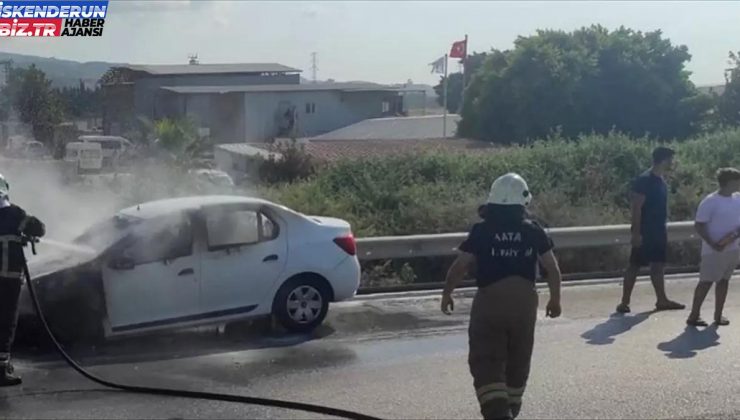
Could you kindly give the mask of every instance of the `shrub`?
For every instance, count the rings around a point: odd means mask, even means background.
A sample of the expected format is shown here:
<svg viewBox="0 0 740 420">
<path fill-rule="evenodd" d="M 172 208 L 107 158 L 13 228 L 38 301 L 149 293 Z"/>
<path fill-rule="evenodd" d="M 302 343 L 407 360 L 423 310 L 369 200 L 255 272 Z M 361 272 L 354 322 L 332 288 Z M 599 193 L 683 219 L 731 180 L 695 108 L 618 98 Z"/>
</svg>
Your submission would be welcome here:
<svg viewBox="0 0 740 420">
<path fill-rule="evenodd" d="M 484 201 L 493 178 L 509 171 L 517 171 L 526 178 L 534 195 L 531 211 L 548 227 L 629 223 L 628 194 L 630 180 L 649 166 L 651 151 L 657 144 L 647 139 L 634 139 L 616 132 L 606 136 L 585 135 L 573 141 L 556 136 L 530 145 L 501 149 L 495 153 L 473 156 L 430 154 L 348 162 L 324 169 L 306 181 L 267 188 L 261 192 L 267 197 L 304 213 L 341 217 L 349 221 L 358 237 L 466 231 L 477 219 L 476 206 Z M 715 189 L 714 172 L 719 166 L 740 166 L 740 128 L 705 135 L 671 145 L 677 150 L 677 167 L 670 177 L 670 219 L 675 221 L 691 219 L 702 196 Z M 558 254 L 565 272 L 611 271 L 620 269 L 626 262 L 628 249 L 609 247 L 603 249 L 559 250 Z M 444 259 L 409 261 L 421 281 L 442 281 L 448 261 Z M 686 265 L 698 262 L 697 244 L 676 245 L 671 250 L 673 261 Z"/>
<path fill-rule="evenodd" d="M 271 155 L 269 158 L 263 160 L 259 163 L 258 176 L 260 181 L 267 184 L 290 183 L 308 178 L 316 172 L 317 168 L 317 164 L 312 157 L 308 154 L 298 145 L 293 142 L 289 144 L 277 145 L 272 149 L 280 156 Z"/>
</svg>

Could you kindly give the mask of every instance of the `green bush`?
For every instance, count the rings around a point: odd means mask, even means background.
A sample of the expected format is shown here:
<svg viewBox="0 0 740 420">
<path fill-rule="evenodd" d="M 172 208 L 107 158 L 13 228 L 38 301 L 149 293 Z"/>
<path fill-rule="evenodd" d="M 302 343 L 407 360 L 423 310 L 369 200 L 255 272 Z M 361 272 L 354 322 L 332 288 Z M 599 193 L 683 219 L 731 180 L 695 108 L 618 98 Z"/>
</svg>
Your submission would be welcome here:
<svg viewBox="0 0 740 420">
<path fill-rule="evenodd" d="M 531 211 L 544 223 L 551 227 L 629 223 L 628 196 L 630 179 L 649 167 L 651 150 L 658 144 L 646 139 L 633 139 L 617 132 L 607 136 L 585 135 L 572 142 L 556 136 L 527 146 L 507 148 L 487 155 L 444 155 L 438 154 L 406 155 L 383 159 L 348 162 L 325 169 L 306 181 L 269 188 L 260 192 L 268 198 L 305 213 L 340 217 L 349 221 L 358 237 L 466 231 L 477 219 L 476 206 L 484 201 L 491 182 L 506 171 L 517 171 L 527 179 L 534 195 Z M 668 144 L 677 150 L 677 168 L 670 177 L 670 218 L 675 221 L 691 219 L 701 198 L 715 188 L 714 173 L 720 166 L 740 166 L 740 128 L 704 135 L 690 140 Z M 620 269 L 626 263 L 627 249 L 608 247 L 601 249 L 572 251 L 562 250 L 558 254 L 565 272 L 611 271 Z M 410 262 L 418 278 L 425 281 L 442 280 L 448 261 L 425 261 Z M 696 244 L 673 246 L 671 252 L 674 263 L 681 265 L 694 264 L 698 256 Z"/>
<path fill-rule="evenodd" d="M 449 232 L 467 229 L 476 218 L 475 207 L 485 199 L 489 185 L 498 176 L 509 171 L 519 172 L 527 179 L 535 197 L 532 210 L 551 226 L 563 226 L 627 222 L 628 181 L 649 166 L 650 153 L 655 144 L 645 139 L 632 139 L 616 132 L 607 136 L 585 135 L 574 142 L 555 137 L 524 147 L 515 147 L 484 155 L 444 155 L 438 154 L 406 155 L 383 159 L 347 162 L 325 169 L 306 181 L 267 188 L 263 193 L 269 198 L 306 213 L 318 213 L 349 219 L 359 236 L 394 235 Z M 670 197 L 674 217 L 689 218 L 700 195 L 712 188 L 712 174 L 718 166 L 732 164 L 736 159 L 730 150 L 740 148 L 740 130 L 731 130 L 677 144 L 679 163 L 671 182 L 678 192 Z"/>
<path fill-rule="evenodd" d="M 316 172 L 317 168 L 317 164 L 313 158 L 303 150 L 301 146 L 294 143 L 289 144 L 277 145 L 271 150 L 280 155 L 277 157 L 273 154 L 259 162 L 258 171 L 258 176 L 260 181 L 267 184 L 288 183 L 308 178 Z"/>
</svg>

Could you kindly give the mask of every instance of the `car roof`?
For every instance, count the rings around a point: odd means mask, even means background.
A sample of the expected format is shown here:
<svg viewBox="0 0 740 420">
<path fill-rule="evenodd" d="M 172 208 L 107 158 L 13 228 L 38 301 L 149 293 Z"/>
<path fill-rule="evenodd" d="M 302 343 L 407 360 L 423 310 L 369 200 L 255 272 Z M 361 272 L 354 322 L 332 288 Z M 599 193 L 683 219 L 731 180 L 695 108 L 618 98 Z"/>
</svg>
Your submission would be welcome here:
<svg viewBox="0 0 740 420">
<path fill-rule="evenodd" d="M 224 175 L 228 176 L 229 175 L 225 172 L 220 170 L 210 169 L 200 168 L 202 169 L 198 169 L 191 171 L 195 174 L 200 175 L 218 175 L 222 176 Z"/>
<path fill-rule="evenodd" d="M 114 141 L 126 143 L 128 144 L 131 143 L 128 139 L 120 136 L 115 136 L 93 135 L 82 135 L 77 138 L 83 142 L 87 142 L 94 141 L 92 142 L 103 141 Z"/>
<path fill-rule="evenodd" d="M 100 149 L 101 147 L 102 146 L 98 143 L 84 142 L 68 142 L 65 147 L 69 147 L 72 146 L 72 148 L 91 149 Z"/>
<path fill-rule="evenodd" d="M 252 197 L 221 195 L 214 195 L 210 196 L 196 196 L 179 198 L 165 199 L 143 203 L 118 211 L 121 215 L 145 219 L 149 219 L 173 213 L 198 209 L 203 206 L 225 204 L 247 204 L 266 205 L 277 206 L 273 203 L 262 199 Z"/>
</svg>

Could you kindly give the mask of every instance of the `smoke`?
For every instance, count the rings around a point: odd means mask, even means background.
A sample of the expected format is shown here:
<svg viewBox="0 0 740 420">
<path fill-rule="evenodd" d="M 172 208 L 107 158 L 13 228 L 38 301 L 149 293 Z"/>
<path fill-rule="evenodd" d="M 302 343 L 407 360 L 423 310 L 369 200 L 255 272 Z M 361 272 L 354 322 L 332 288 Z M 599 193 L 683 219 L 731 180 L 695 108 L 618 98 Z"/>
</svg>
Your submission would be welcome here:
<svg viewBox="0 0 740 420">
<path fill-rule="evenodd" d="M 0 169 L 10 184 L 10 194 L 11 202 L 25 209 L 27 213 L 36 216 L 46 224 L 48 237 L 61 241 L 69 241 L 89 226 L 102 218 L 110 215 L 120 204 L 120 198 L 110 191 L 100 190 L 88 190 L 70 187 L 63 182 L 61 162 L 51 161 L 38 161 L 4 160 L 0 164 Z"/>
<path fill-rule="evenodd" d="M 62 242 L 70 242 L 95 224 L 110 218 L 120 209 L 153 200 L 184 196 L 218 194 L 254 195 L 253 191 L 245 189 L 231 189 L 215 186 L 206 186 L 194 183 L 185 170 L 157 162 L 141 162 L 115 177 L 111 174 L 89 176 L 86 182 L 68 183 L 64 181 L 64 163 L 60 161 L 29 161 L 5 159 L 0 158 L 0 171 L 10 183 L 10 196 L 11 202 L 25 209 L 28 213 L 37 217 L 46 224 L 48 240 Z"/>
</svg>

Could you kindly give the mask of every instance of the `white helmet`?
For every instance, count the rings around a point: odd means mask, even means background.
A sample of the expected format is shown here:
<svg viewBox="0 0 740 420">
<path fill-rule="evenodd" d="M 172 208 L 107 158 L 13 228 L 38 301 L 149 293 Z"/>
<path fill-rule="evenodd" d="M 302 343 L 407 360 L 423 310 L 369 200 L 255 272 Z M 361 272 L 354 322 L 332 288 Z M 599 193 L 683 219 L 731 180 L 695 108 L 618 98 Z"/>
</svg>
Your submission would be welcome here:
<svg viewBox="0 0 740 420">
<path fill-rule="evenodd" d="M 0 175 L 0 197 L 4 198 L 8 197 L 9 193 L 9 188 L 10 188 L 9 184 L 5 178 L 1 173 Z"/>
<path fill-rule="evenodd" d="M 519 175 L 515 173 L 508 173 L 499 177 L 492 183 L 487 203 L 499 205 L 519 205 L 526 206 L 532 201 L 532 195 L 525 180 Z"/>
</svg>

